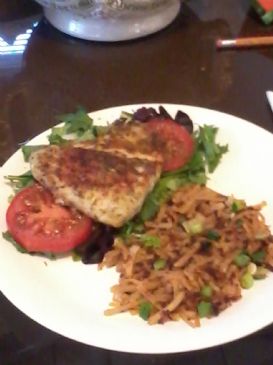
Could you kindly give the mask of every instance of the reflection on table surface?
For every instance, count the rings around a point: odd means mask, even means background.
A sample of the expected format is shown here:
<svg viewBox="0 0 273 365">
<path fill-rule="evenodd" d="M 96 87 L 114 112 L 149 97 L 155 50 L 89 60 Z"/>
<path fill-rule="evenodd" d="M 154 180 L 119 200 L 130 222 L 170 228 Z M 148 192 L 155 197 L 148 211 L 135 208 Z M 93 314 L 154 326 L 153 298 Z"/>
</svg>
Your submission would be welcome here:
<svg viewBox="0 0 273 365">
<path fill-rule="evenodd" d="M 74 110 L 78 104 L 91 111 L 117 105 L 151 102 L 186 104 L 210 108 L 239 116 L 273 132 L 272 114 L 265 98 L 265 91 L 273 89 L 273 48 L 219 51 L 215 50 L 215 39 L 220 38 L 231 38 L 239 36 L 267 35 L 272 33 L 273 26 L 264 27 L 250 8 L 248 0 L 224 0 L 217 2 L 210 0 L 191 0 L 184 3 L 176 20 L 167 28 L 146 38 L 118 43 L 99 43 L 83 41 L 69 37 L 56 30 L 43 18 L 41 8 L 32 1 L 10 0 L 9 5 L 0 5 L 0 166 L 17 149 L 19 144 L 54 125 L 56 115 Z M 0 300 L 0 364 L 78 364 L 168 364 L 262 364 L 271 364 L 273 359 L 273 326 L 269 327 L 247 338 L 219 347 L 187 354 L 157 355 L 133 355 L 108 351 L 87 346 L 71 341 L 51 332 L 28 318 L 13 306 L 2 294 Z"/>
</svg>

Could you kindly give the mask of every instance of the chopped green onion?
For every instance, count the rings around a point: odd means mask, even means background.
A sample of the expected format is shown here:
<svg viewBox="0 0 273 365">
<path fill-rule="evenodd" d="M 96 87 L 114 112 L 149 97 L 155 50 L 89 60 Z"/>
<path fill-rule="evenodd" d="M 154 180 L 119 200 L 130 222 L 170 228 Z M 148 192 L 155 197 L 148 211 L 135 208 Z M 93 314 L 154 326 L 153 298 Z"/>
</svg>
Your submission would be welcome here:
<svg viewBox="0 0 273 365">
<path fill-rule="evenodd" d="M 247 289 L 251 288 L 253 286 L 254 282 L 253 276 L 248 272 L 247 272 L 243 274 L 240 279 L 240 283 L 242 288 Z"/>
<path fill-rule="evenodd" d="M 145 247 L 149 247 L 156 248 L 160 247 L 160 240 L 159 238 L 155 236 L 149 235 L 143 234 L 145 235 L 140 235 L 139 238 Z"/>
<path fill-rule="evenodd" d="M 233 213 L 236 213 L 242 210 L 246 207 L 246 204 L 244 200 L 234 199 L 231 206 L 231 209 Z"/>
<path fill-rule="evenodd" d="M 254 263 L 259 264 L 263 264 L 265 258 L 265 254 L 266 255 L 264 250 L 259 250 L 251 254 L 251 258 Z"/>
<path fill-rule="evenodd" d="M 142 302 L 139 306 L 138 311 L 140 317 L 145 320 L 149 320 L 148 319 L 151 313 L 152 309 L 152 304 L 150 302 L 144 301 L 146 302 Z"/>
<path fill-rule="evenodd" d="M 252 275 L 254 275 L 256 273 L 257 269 L 257 265 L 255 263 L 251 262 L 250 262 L 247 267 L 247 272 L 248 272 Z"/>
<path fill-rule="evenodd" d="M 197 217 L 190 220 L 182 222 L 182 225 L 187 233 L 191 235 L 194 235 L 202 233 L 204 229 L 204 221 L 201 217 Z"/>
<path fill-rule="evenodd" d="M 266 278 L 268 271 L 266 268 L 262 267 L 257 267 L 257 269 L 254 275 L 253 276 L 255 280 L 260 280 Z"/>
<path fill-rule="evenodd" d="M 255 238 L 258 240 L 263 240 L 267 238 L 268 238 L 269 234 L 269 232 L 258 232 L 257 234 L 256 232 Z"/>
<path fill-rule="evenodd" d="M 154 269 L 156 270 L 160 270 L 165 268 L 166 266 L 166 260 L 162 258 L 158 259 L 153 263 L 153 265 Z"/>
<path fill-rule="evenodd" d="M 213 230 L 209 230 L 207 233 L 206 237 L 210 240 L 218 240 L 220 237 L 220 235 L 217 231 Z"/>
<path fill-rule="evenodd" d="M 211 298 L 212 294 L 212 288 L 208 285 L 206 285 L 202 287 L 201 290 L 201 295 L 206 298 Z"/>
<path fill-rule="evenodd" d="M 202 318 L 210 316 L 212 312 L 212 304 L 210 302 L 204 301 L 200 301 L 197 306 L 197 310 L 200 318 Z"/>
<path fill-rule="evenodd" d="M 243 253 L 239 253 L 234 259 L 234 263 L 237 264 L 235 265 L 241 268 L 247 266 L 250 262 L 250 258 L 247 254 Z"/>
</svg>

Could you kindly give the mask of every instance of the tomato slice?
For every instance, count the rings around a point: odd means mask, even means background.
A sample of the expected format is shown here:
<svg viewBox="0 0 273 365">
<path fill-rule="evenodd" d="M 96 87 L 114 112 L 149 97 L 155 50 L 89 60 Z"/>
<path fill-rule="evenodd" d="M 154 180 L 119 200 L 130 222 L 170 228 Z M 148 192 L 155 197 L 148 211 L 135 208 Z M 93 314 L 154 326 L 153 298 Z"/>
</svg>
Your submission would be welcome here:
<svg viewBox="0 0 273 365">
<path fill-rule="evenodd" d="M 174 121 L 170 119 L 151 119 L 150 121 L 146 122 L 146 124 L 151 133 L 154 133 L 156 138 L 161 142 L 162 153 L 163 157 L 163 171 L 171 171 L 180 168 L 190 160 L 194 151 L 194 141 L 192 137 L 186 129 L 182 126 L 178 124 Z"/>
<path fill-rule="evenodd" d="M 11 234 L 16 241 L 29 252 L 58 253 L 68 252 L 85 241 L 90 235 L 92 231 L 92 221 L 87 217 L 77 212 L 65 207 L 56 204 L 51 193 L 38 184 L 35 184 L 20 191 L 13 199 L 6 213 L 6 218 L 8 229 Z"/>
</svg>

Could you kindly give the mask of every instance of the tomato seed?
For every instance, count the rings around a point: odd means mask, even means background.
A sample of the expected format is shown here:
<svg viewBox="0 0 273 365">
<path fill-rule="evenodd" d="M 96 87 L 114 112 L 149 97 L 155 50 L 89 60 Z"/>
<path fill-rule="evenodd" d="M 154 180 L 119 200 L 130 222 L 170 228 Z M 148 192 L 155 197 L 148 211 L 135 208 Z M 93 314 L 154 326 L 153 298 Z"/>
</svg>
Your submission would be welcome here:
<svg viewBox="0 0 273 365">
<path fill-rule="evenodd" d="M 24 203 L 27 207 L 29 207 L 33 204 L 32 201 L 31 201 L 27 199 L 26 200 L 25 198 Z"/>
<path fill-rule="evenodd" d="M 52 231 L 45 229 L 44 228 L 43 233 L 48 236 L 52 234 Z"/>
<path fill-rule="evenodd" d="M 26 216 L 22 214 L 18 214 L 16 217 L 16 220 L 19 225 L 25 225 L 26 223 Z"/>
</svg>

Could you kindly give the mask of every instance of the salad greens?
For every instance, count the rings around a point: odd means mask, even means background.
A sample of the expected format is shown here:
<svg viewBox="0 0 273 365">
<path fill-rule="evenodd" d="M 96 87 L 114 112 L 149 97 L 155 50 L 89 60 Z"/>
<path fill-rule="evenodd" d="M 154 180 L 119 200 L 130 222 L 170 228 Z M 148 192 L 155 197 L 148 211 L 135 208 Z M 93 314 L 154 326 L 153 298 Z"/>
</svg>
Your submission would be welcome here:
<svg viewBox="0 0 273 365">
<path fill-rule="evenodd" d="M 183 167 L 174 171 L 163 173 L 160 179 L 155 186 L 153 190 L 146 199 L 138 217 L 140 221 L 148 220 L 153 218 L 159 209 L 159 207 L 171 197 L 172 193 L 180 187 L 188 183 L 203 184 L 207 183 L 207 172 L 212 173 L 219 163 L 224 153 L 228 152 L 228 145 L 222 146 L 216 143 L 216 136 L 218 129 L 215 127 L 206 125 L 198 128 L 200 129 L 194 133 L 195 145 L 195 152 L 191 160 Z"/>
<path fill-rule="evenodd" d="M 57 254 L 50 252 L 31 252 L 26 249 L 15 240 L 11 235 L 9 231 L 5 231 L 7 232 L 2 232 L 2 237 L 7 241 L 11 243 L 15 247 L 18 252 L 22 253 L 26 253 L 34 256 L 38 256 L 45 257 L 49 259 L 54 260 L 58 257 L 63 257 L 66 255 L 64 254 Z M 74 255 L 73 258 L 74 260 Z"/>
<path fill-rule="evenodd" d="M 63 125 L 61 126 L 51 128 L 51 132 L 48 137 L 49 144 L 61 145 L 67 143 L 70 139 L 81 141 L 90 140 L 94 139 L 98 136 L 106 132 L 108 128 L 107 126 L 94 126 L 93 121 L 82 107 L 79 107 L 75 112 L 57 116 L 56 118 L 58 123 L 63 123 Z M 26 162 L 28 161 L 31 153 L 41 148 L 45 147 L 45 145 L 24 145 L 22 148 L 23 155 Z"/>
<path fill-rule="evenodd" d="M 75 113 L 71 113 L 57 116 L 57 121 L 63 123 L 63 125 L 59 127 L 53 127 L 50 134 L 48 138 L 50 144 L 56 144 L 60 145 L 68 142 L 71 138 L 83 141 L 84 140 L 90 140 L 96 138 L 100 134 L 104 133 L 107 127 L 99 127 L 93 125 L 93 121 L 88 115 L 84 109 L 80 107 Z M 5 177 L 9 182 L 13 189 L 15 193 L 28 186 L 32 184 L 34 180 L 31 171 L 27 171 L 27 172 L 21 175 L 17 176 L 13 175 L 9 175 Z M 25 162 L 28 162 L 30 157 L 31 153 L 45 147 L 45 145 L 25 145 L 21 148 Z"/>
<path fill-rule="evenodd" d="M 29 160 L 29 158 L 32 152 L 36 151 L 46 146 L 44 145 L 25 145 L 21 148 L 23 155 L 25 163 L 26 162 L 30 161 Z"/>
<path fill-rule="evenodd" d="M 7 241 L 13 244 L 14 246 L 19 252 L 24 253 L 28 253 L 28 251 L 16 242 L 8 231 L 2 233 L 2 237 Z"/>
<path fill-rule="evenodd" d="M 15 193 L 19 192 L 22 189 L 26 187 L 31 185 L 34 181 L 31 171 L 28 171 L 18 176 L 13 175 L 9 175 L 5 176 L 5 179 L 8 180 L 9 184 L 12 188 Z"/>
<path fill-rule="evenodd" d="M 59 127 L 52 127 L 51 133 L 48 137 L 49 143 L 58 145 L 66 143 L 69 139 L 65 138 L 69 135 L 73 135 L 74 139 L 81 140 L 81 141 L 86 140 L 90 140 L 96 138 L 97 135 L 95 126 L 93 126 L 93 121 L 81 106 L 75 113 L 64 114 L 57 117 L 57 121 L 63 123 L 63 125 Z"/>
<path fill-rule="evenodd" d="M 159 207 L 171 197 L 172 193 L 180 187 L 188 183 L 205 184 L 207 180 L 205 168 L 205 163 L 203 155 L 201 149 L 197 147 L 195 152 L 190 162 L 180 169 L 170 172 L 163 173 L 160 179 L 156 184 L 152 192 L 148 195 L 140 212 L 139 217 L 143 221 L 153 218 L 159 209 Z"/>
<path fill-rule="evenodd" d="M 223 146 L 216 143 L 217 128 L 209 125 L 204 125 L 192 134 L 195 142 L 195 151 L 191 159 L 186 165 L 179 169 L 163 173 L 154 188 L 146 198 L 144 203 L 140 212 L 135 218 L 128 222 L 119 230 L 119 234 L 126 240 L 132 233 L 138 236 L 143 245 L 147 247 L 157 247 L 161 244 L 158 238 L 142 234 L 144 230 L 143 222 L 154 217 L 163 203 L 165 203 L 178 188 L 188 183 L 205 184 L 208 178 L 206 173 L 212 173 L 219 163 L 224 153 L 228 151 L 228 145 Z M 80 107 L 75 112 L 58 116 L 57 121 L 63 123 L 61 126 L 53 127 L 48 137 L 49 143 L 59 145 L 67 143 L 72 139 L 81 140 L 92 140 L 108 131 L 108 127 L 95 126 L 92 119 L 88 115 L 84 109 Z M 32 184 L 34 180 L 30 170 L 19 176 L 14 176 L 10 175 L 5 177 L 9 182 L 15 193 Z M 24 145 L 22 151 L 25 161 L 28 161 L 32 152 L 45 146 L 39 145 L 34 146 Z M 132 120 L 133 114 L 122 112 L 119 119 L 129 123 Z M 217 239 L 218 237 L 212 238 Z"/>
<path fill-rule="evenodd" d="M 196 136 L 198 146 L 203 153 L 204 158 L 208 168 L 209 173 L 212 173 L 218 165 L 221 159 L 222 155 L 228 151 L 228 146 L 226 145 L 222 146 L 216 143 L 216 135 L 218 131 L 218 128 L 212 126 L 204 125 L 203 127 L 199 127 L 199 132 Z"/>
</svg>

